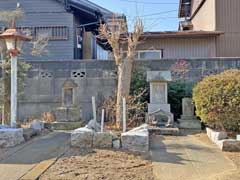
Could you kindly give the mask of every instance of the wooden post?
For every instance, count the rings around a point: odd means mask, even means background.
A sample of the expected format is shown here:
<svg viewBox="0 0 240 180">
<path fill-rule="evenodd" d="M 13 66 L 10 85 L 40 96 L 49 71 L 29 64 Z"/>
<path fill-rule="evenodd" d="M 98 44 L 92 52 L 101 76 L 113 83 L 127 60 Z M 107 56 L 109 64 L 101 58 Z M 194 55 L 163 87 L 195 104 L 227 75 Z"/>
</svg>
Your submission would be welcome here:
<svg viewBox="0 0 240 180">
<path fill-rule="evenodd" d="M 92 98 L 92 105 L 93 113 L 93 117 L 94 121 L 97 121 L 96 106 L 96 101 L 94 95 Z"/>
<path fill-rule="evenodd" d="M 105 131 L 104 130 L 104 117 L 105 113 L 104 115 L 105 111 L 106 110 L 102 109 L 102 113 L 101 122 L 101 132 Z"/>
<path fill-rule="evenodd" d="M 16 126 L 17 110 L 17 56 L 11 56 L 11 127 L 15 128 Z"/>
<path fill-rule="evenodd" d="M 126 109 L 126 100 L 127 99 L 123 98 L 123 132 L 126 132 L 126 112 L 127 114 Z"/>
</svg>

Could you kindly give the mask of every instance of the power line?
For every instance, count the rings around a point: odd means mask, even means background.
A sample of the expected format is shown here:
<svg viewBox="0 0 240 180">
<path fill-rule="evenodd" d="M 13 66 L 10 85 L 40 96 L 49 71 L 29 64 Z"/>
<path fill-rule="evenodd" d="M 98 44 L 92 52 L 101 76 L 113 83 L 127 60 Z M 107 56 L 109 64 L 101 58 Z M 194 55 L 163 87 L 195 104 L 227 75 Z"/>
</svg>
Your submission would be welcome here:
<svg viewBox="0 0 240 180">
<path fill-rule="evenodd" d="M 178 19 L 178 17 L 158 17 L 156 18 L 143 18 L 143 20 L 150 20 L 163 19 Z M 137 18 L 127 18 L 127 20 L 134 20 Z"/>
<path fill-rule="evenodd" d="M 175 12 L 179 10 L 172 10 L 168 11 L 163 11 L 158 13 L 146 14 L 138 17 L 145 17 L 158 15 L 162 14 L 166 14 L 171 12 Z"/>
<path fill-rule="evenodd" d="M 133 3 L 146 4 L 153 4 L 157 5 L 155 4 L 164 5 L 170 5 L 172 4 L 175 5 L 179 3 L 169 3 L 161 2 L 163 3 L 153 2 L 146 2 L 134 0 L 120 0 L 123 1 Z"/>
</svg>

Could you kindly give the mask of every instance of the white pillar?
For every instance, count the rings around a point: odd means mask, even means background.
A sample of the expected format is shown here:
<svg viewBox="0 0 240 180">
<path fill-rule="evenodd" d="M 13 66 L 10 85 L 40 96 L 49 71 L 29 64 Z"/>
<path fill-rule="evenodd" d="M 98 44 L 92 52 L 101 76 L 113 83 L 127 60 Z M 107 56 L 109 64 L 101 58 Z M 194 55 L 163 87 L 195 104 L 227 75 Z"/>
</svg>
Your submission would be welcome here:
<svg viewBox="0 0 240 180">
<path fill-rule="evenodd" d="M 94 95 L 92 98 L 92 104 L 93 114 L 93 118 L 96 122 L 97 121 L 96 108 L 96 101 Z"/>
<path fill-rule="evenodd" d="M 101 132 L 105 131 L 104 130 L 104 115 L 105 111 L 106 110 L 102 109 L 102 113 L 101 122 Z"/>
<path fill-rule="evenodd" d="M 126 132 L 126 112 L 127 114 L 126 107 L 126 100 L 127 99 L 123 98 L 123 132 Z"/>
<path fill-rule="evenodd" d="M 12 56 L 11 59 L 11 127 L 16 127 L 17 110 L 17 56 Z"/>
</svg>

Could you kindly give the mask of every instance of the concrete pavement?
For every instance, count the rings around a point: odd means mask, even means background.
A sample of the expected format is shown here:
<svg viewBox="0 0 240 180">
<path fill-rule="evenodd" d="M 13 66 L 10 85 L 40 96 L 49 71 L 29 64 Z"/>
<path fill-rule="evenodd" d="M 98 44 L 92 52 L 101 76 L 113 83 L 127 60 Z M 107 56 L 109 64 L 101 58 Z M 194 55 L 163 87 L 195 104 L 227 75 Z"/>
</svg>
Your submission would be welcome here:
<svg viewBox="0 0 240 180">
<path fill-rule="evenodd" d="M 150 142 L 151 150 L 151 156 L 153 163 L 153 169 L 154 177 L 158 180 L 207 180 L 210 176 L 227 171 L 235 170 L 236 168 L 232 161 L 224 157 L 223 153 L 215 146 L 210 144 L 206 144 L 198 140 L 192 136 L 186 136 L 160 136 L 152 137 Z"/>
<path fill-rule="evenodd" d="M 36 166 L 38 163 L 58 157 L 62 154 L 67 151 L 70 146 L 70 134 L 62 132 L 54 132 L 45 136 L 37 138 L 31 142 L 16 148 L 14 151 L 14 149 L 10 150 L 10 153 L 0 156 L 0 180 L 15 180 L 19 179 Z"/>
</svg>

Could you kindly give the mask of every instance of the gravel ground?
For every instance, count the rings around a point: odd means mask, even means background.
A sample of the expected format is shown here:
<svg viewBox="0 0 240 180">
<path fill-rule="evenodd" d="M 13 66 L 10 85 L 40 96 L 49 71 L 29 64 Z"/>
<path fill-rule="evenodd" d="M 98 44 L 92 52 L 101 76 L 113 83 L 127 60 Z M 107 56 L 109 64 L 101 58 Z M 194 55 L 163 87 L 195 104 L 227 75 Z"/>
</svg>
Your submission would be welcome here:
<svg viewBox="0 0 240 180">
<path fill-rule="evenodd" d="M 217 175 L 209 178 L 208 180 L 240 180 L 240 152 L 223 152 L 224 155 L 228 158 L 233 161 L 236 166 L 236 170 L 227 172 L 220 174 Z M 198 139 L 205 143 L 210 144 L 208 143 L 213 144 L 207 136 L 206 133 L 201 133 L 193 135 Z"/>
<path fill-rule="evenodd" d="M 40 178 L 40 180 L 66 180 L 70 179 L 85 180 L 143 180 L 154 180 L 153 175 L 151 162 L 147 160 L 144 160 L 141 156 L 137 155 L 130 154 L 126 152 L 120 151 L 105 150 L 83 151 L 81 153 L 79 149 L 71 149 L 64 157 L 60 159 L 43 174 Z"/>
</svg>

